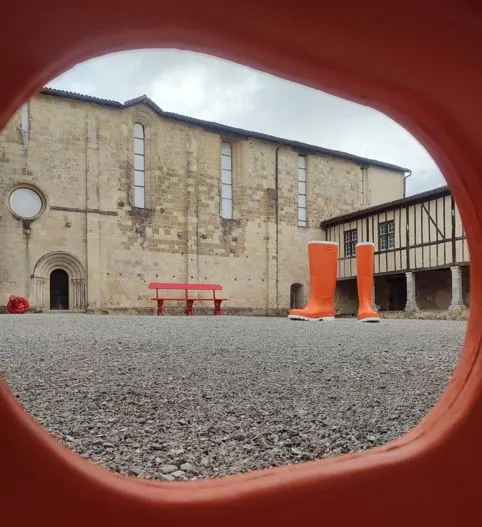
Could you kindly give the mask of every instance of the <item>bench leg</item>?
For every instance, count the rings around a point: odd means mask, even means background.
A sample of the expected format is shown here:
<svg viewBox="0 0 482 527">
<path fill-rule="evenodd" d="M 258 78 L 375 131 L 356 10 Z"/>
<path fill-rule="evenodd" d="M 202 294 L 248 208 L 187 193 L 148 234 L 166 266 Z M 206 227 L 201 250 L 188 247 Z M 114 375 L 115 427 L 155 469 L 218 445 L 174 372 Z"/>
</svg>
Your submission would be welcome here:
<svg viewBox="0 0 482 527">
<path fill-rule="evenodd" d="M 222 300 L 214 300 L 214 315 L 222 315 L 221 304 L 222 304 Z"/>
<path fill-rule="evenodd" d="M 193 315 L 193 308 L 194 300 L 186 300 L 186 304 L 185 313 L 187 316 Z"/>
<path fill-rule="evenodd" d="M 157 302 L 157 314 L 158 316 L 162 316 L 163 314 L 163 306 L 164 300 L 158 299 Z"/>
</svg>

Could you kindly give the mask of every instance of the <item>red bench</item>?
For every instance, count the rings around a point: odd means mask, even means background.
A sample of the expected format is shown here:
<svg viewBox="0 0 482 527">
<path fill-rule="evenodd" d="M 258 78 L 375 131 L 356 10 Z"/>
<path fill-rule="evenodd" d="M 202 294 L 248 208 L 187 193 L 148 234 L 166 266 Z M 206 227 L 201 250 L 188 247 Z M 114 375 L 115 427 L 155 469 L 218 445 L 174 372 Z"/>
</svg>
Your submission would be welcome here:
<svg viewBox="0 0 482 527">
<path fill-rule="evenodd" d="M 159 283 L 153 282 L 148 285 L 148 289 L 156 289 L 156 297 L 151 299 L 157 302 L 157 315 L 162 317 L 164 304 L 165 301 L 184 301 L 186 306 L 184 311 L 186 315 L 193 315 L 193 306 L 195 301 L 210 301 L 214 302 L 214 315 L 222 315 L 221 306 L 222 302 L 228 300 L 227 298 L 220 298 L 216 297 L 216 291 L 222 291 L 223 287 L 219 284 L 210 284 L 204 283 L 200 284 L 192 283 Z M 159 296 L 159 290 L 169 290 L 184 291 L 185 295 L 184 297 L 171 297 Z M 212 297 L 204 298 L 189 296 L 188 292 L 192 291 L 212 291 Z"/>
</svg>

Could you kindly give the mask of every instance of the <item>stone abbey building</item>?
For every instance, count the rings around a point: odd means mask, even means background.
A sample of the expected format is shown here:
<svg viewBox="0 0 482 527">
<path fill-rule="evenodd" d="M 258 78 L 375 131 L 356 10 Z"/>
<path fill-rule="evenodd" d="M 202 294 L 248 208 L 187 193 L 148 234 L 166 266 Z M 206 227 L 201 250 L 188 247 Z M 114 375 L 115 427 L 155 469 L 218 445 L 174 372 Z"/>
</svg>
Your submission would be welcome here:
<svg viewBox="0 0 482 527">
<path fill-rule="evenodd" d="M 5 306 L 10 294 L 26 296 L 35 311 L 63 310 L 93 312 L 154 313 L 154 306 L 147 285 L 150 281 L 181 282 L 221 282 L 228 298 L 226 313 L 283 314 L 292 306 L 303 304 L 308 292 L 307 241 L 329 239 L 340 241 L 340 290 L 347 297 L 339 299 L 340 312 L 351 312 L 353 268 L 347 272 L 346 232 L 370 210 L 383 210 L 387 202 L 402 203 L 405 197 L 406 168 L 298 142 L 165 112 L 146 96 L 123 103 L 46 88 L 24 105 L 0 134 L 0 240 L 3 248 L 0 263 L 0 306 Z M 382 277 L 392 270 L 379 268 Z M 366 236 L 358 229 L 359 242 Z"/>
</svg>

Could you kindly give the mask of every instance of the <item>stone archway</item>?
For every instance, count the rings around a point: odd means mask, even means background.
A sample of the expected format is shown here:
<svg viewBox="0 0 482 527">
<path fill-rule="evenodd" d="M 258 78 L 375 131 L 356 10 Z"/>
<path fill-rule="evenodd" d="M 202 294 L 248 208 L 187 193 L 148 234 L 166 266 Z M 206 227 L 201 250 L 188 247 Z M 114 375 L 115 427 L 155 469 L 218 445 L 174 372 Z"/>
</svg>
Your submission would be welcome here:
<svg viewBox="0 0 482 527">
<path fill-rule="evenodd" d="M 50 310 L 50 281 L 51 273 L 56 270 L 63 270 L 68 274 L 69 282 L 68 309 L 75 311 L 83 311 L 86 307 L 85 276 L 85 272 L 81 263 L 70 253 L 60 251 L 46 254 L 39 259 L 35 265 L 32 277 L 34 284 L 36 299 L 36 311 Z"/>
</svg>

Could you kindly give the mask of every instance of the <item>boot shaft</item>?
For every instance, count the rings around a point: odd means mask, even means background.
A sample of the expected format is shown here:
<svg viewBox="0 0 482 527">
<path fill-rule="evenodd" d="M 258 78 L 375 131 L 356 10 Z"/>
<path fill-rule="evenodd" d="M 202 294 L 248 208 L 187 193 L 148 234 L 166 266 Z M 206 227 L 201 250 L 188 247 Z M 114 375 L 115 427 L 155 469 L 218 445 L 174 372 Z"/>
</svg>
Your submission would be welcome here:
<svg viewBox="0 0 482 527">
<path fill-rule="evenodd" d="M 378 321 L 379 315 L 375 310 L 373 304 L 374 262 L 374 244 L 370 242 L 356 244 L 357 268 L 357 285 L 359 306 L 358 311 L 358 319 L 366 321 Z"/>
<path fill-rule="evenodd" d="M 338 244 L 335 242 L 320 242 L 310 242 L 308 246 L 310 284 L 310 293 L 309 300 L 305 308 L 301 309 L 291 309 L 288 316 L 293 319 L 312 320 L 328 320 L 333 319 L 335 314 L 334 305 L 334 298 L 336 286 L 338 255 Z"/>
<path fill-rule="evenodd" d="M 317 294 L 323 292 L 324 297 L 328 291 L 328 295 L 335 291 L 336 285 L 338 258 L 338 243 L 334 242 L 320 241 L 310 242 L 308 246 L 310 285 L 310 299 L 313 291 Z"/>
</svg>

